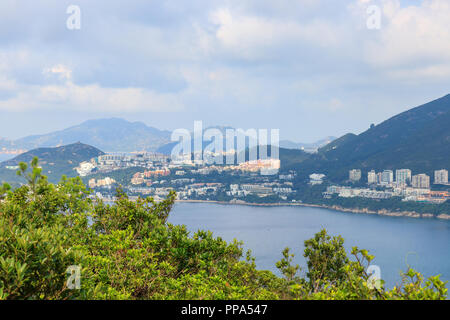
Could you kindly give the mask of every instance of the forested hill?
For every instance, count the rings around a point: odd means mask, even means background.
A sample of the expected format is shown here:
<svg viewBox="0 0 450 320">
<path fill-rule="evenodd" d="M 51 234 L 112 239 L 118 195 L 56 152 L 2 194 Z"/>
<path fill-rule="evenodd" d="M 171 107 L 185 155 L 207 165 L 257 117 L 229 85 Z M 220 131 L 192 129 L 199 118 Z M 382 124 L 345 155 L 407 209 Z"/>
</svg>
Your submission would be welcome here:
<svg viewBox="0 0 450 320">
<path fill-rule="evenodd" d="M 306 175 L 313 172 L 319 172 L 327 174 L 332 180 L 337 181 L 348 178 L 348 169 L 359 168 L 366 172 L 372 170 L 409 168 L 416 173 L 426 173 L 431 175 L 434 170 L 445 168 L 450 168 L 450 94 L 441 98 L 399 114 L 375 126 L 357 136 L 350 134 L 344 136 L 334 141 L 330 144 L 320 149 L 318 153 L 301 163 L 291 166 Z"/>
<path fill-rule="evenodd" d="M 88 161 L 93 158 L 104 154 L 102 151 L 94 147 L 80 143 L 75 143 L 69 145 L 53 148 L 40 148 L 29 151 L 18 156 L 10 160 L 0 163 L 0 181 L 15 182 L 23 178 L 15 176 L 15 170 L 6 169 L 6 167 L 16 166 L 21 162 L 29 163 L 35 157 L 39 157 L 39 164 L 42 166 L 44 175 L 48 176 L 50 181 L 59 181 L 59 180 L 63 174 L 72 177 L 78 175 L 74 168 L 84 161 Z"/>
</svg>

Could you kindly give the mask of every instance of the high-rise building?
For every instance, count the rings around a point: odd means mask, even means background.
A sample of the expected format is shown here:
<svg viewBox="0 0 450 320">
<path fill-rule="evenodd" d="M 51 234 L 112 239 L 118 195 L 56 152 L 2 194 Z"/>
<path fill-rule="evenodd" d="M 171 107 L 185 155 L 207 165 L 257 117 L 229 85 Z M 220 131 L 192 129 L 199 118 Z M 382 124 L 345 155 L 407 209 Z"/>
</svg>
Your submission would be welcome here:
<svg viewBox="0 0 450 320">
<path fill-rule="evenodd" d="M 407 184 L 411 183 L 412 172 L 408 169 L 400 169 L 396 170 L 396 180 L 397 184 Z"/>
<path fill-rule="evenodd" d="M 380 172 L 376 174 L 377 176 L 377 183 L 380 184 L 382 183 L 382 172 Z"/>
<path fill-rule="evenodd" d="M 357 169 L 354 169 L 349 171 L 349 177 L 350 181 L 359 181 L 361 178 L 361 170 Z"/>
<path fill-rule="evenodd" d="M 434 184 L 448 184 L 448 171 L 444 169 L 440 170 L 438 170 L 434 172 Z"/>
<path fill-rule="evenodd" d="M 424 174 L 420 174 L 412 176 L 412 186 L 415 188 L 421 188 L 426 189 L 430 188 L 430 178 L 428 175 Z"/>
<path fill-rule="evenodd" d="M 386 184 L 384 185 L 391 184 L 393 181 L 393 177 L 394 175 L 392 170 L 385 170 L 382 172 L 381 183 L 382 184 Z"/>
<path fill-rule="evenodd" d="M 377 175 L 375 171 L 373 170 L 372 170 L 368 172 L 368 184 L 376 184 L 377 182 Z"/>
</svg>

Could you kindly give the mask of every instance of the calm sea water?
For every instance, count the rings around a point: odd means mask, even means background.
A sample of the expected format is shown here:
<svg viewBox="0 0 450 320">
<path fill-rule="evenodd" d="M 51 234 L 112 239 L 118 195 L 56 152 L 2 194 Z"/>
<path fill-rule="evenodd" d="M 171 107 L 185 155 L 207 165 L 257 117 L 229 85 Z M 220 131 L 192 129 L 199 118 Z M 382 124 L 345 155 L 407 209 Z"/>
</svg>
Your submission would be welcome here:
<svg viewBox="0 0 450 320">
<path fill-rule="evenodd" d="M 362 214 L 344 213 L 327 209 L 303 207 L 262 207 L 197 203 L 176 203 L 168 222 L 175 224 L 185 224 L 190 231 L 194 232 L 200 229 L 213 231 L 215 236 L 219 236 L 228 241 L 235 239 L 244 241 L 244 249 L 251 249 L 259 269 L 271 270 L 279 275 L 274 263 L 280 260 L 282 250 L 289 246 L 296 255 L 295 260 L 302 267 L 304 276 L 306 265 L 303 255 L 303 242 L 325 227 L 330 235 L 340 235 L 344 237 L 346 247 L 349 252 L 352 246 L 366 249 L 376 257 L 372 263 L 381 268 L 381 275 L 389 288 L 401 282 L 400 270 L 406 271 L 408 265 L 428 276 L 440 274 L 443 281 L 450 280 L 450 221 L 435 219 L 419 219 L 399 217 L 391 217 Z"/>
</svg>

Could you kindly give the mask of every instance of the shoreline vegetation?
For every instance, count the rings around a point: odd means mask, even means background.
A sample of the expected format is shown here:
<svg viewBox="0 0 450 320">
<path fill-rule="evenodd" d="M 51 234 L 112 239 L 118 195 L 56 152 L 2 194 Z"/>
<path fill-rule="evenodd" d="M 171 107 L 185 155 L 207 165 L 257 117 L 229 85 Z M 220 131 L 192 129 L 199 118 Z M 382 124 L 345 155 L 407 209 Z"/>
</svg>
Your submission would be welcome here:
<svg viewBox="0 0 450 320">
<path fill-rule="evenodd" d="M 445 214 L 435 215 L 428 213 L 419 213 L 412 211 L 407 211 L 393 212 L 386 209 L 377 210 L 361 209 L 347 208 L 340 206 L 336 205 L 332 205 L 312 204 L 296 202 L 297 203 L 253 203 L 247 202 L 240 200 L 232 202 L 228 201 L 206 200 L 175 200 L 175 202 L 186 203 L 206 203 L 226 205 L 233 205 L 256 206 L 268 207 L 289 206 L 294 206 L 311 207 L 327 209 L 336 211 L 341 212 L 345 212 L 365 214 L 371 214 L 394 217 L 399 217 L 422 218 L 426 219 L 435 218 L 443 220 L 450 220 L 450 214 Z"/>
</svg>

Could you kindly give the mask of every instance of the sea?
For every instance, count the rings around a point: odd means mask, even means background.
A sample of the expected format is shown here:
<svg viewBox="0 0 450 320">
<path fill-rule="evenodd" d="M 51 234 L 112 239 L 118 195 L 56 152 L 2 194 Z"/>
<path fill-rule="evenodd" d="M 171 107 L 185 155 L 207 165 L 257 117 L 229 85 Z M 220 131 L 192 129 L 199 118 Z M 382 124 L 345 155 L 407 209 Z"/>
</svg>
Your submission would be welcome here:
<svg viewBox="0 0 450 320">
<path fill-rule="evenodd" d="M 450 280 L 450 220 L 382 216 L 377 215 L 343 212 L 321 208 L 297 206 L 269 206 L 271 207 L 206 203 L 188 203 L 178 202 L 174 207 L 169 217 L 169 223 L 186 225 L 187 229 L 193 233 L 199 230 L 211 230 L 215 236 L 228 241 L 235 239 L 243 241 L 245 250 L 251 249 L 258 269 L 270 270 L 280 275 L 274 264 L 282 258 L 282 249 L 289 247 L 295 255 L 294 262 L 301 266 L 300 274 L 305 276 L 307 270 L 305 258 L 303 257 L 304 241 L 311 238 L 322 229 L 326 229 L 329 235 L 341 235 L 345 240 L 345 246 L 349 254 L 353 246 L 368 250 L 375 258 L 371 264 L 379 267 L 381 279 L 385 280 L 386 287 L 390 288 L 402 282 L 401 272 L 411 267 L 419 271 L 427 277 L 440 274 L 443 281 Z"/>
</svg>

